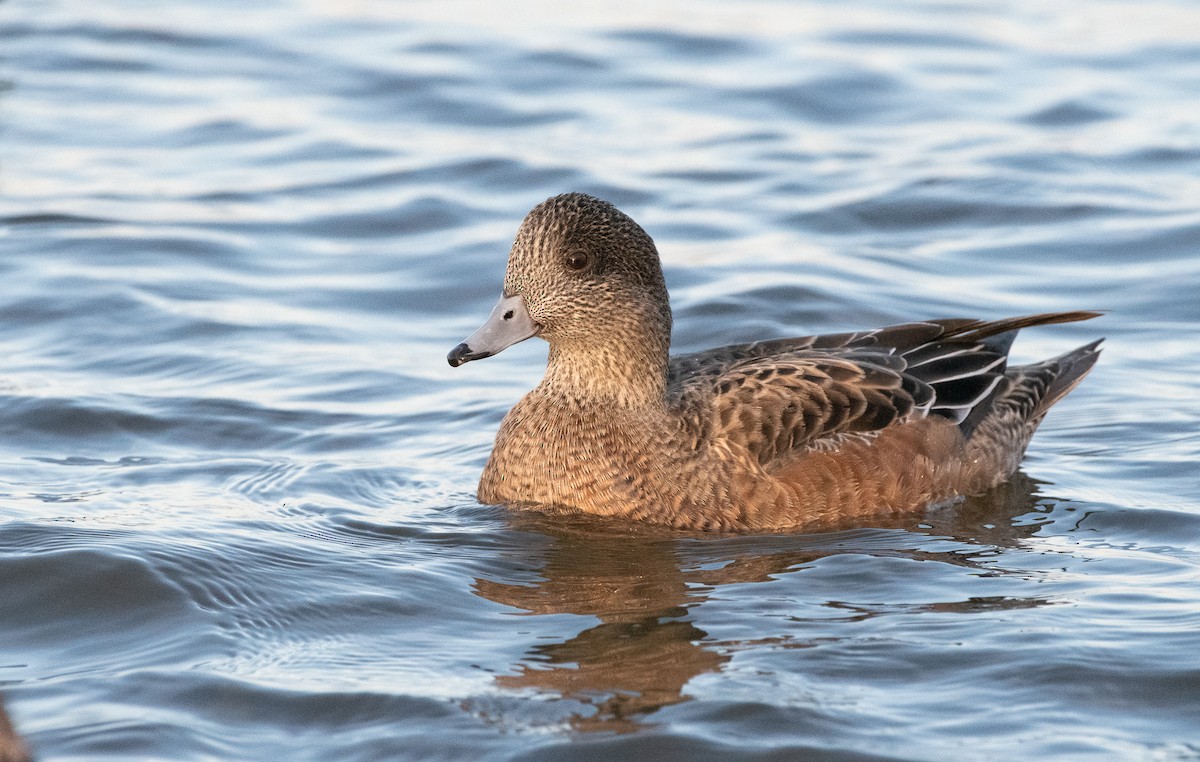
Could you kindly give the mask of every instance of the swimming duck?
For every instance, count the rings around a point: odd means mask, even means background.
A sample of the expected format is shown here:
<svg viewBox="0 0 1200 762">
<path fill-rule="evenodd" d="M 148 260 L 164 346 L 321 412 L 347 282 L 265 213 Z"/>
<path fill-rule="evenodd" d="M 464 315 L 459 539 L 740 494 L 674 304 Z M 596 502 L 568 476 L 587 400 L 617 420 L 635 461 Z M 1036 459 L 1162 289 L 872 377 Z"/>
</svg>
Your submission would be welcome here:
<svg viewBox="0 0 1200 762">
<path fill-rule="evenodd" d="M 636 222 L 609 203 L 581 193 L 567 193 L 538 204 L 521 223 L 509 256 L 502 297 L 483 326 L 447 355 L 452 367 L 490 356 L 535 335 L 550 343 L 545 378 L 504 417 L 477 490 L 480 502 L 629 519 L 693 530 L 772 531 L 821 529 L 882 515 L 910 512 L 987 490 L 1011 476 L 1047 410 L 1076 386 L 1098 360 L 1100 340 L 1034 365 L 1007 366 L 1008 349 L 1020 328 L 1092 319 L 1094 312 L 1059 312 L 996 320 L 938 319 L 849 333 L 768 340 L 670 357 L 671 311 L 658 253 L 652 239 Z"/>
</svg>

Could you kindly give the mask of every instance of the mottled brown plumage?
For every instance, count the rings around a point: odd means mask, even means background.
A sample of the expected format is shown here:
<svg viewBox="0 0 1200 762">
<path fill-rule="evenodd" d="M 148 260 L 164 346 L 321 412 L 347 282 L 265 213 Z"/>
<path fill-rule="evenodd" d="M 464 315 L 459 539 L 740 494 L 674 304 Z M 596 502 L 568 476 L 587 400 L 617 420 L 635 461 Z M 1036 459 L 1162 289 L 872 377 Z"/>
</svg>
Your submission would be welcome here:
<svg viewBox="0 0 1200 762">
<path fill-rule="evenodd" d="M 526 216 L 511 250 L 502 299 L 483 328 L 449 354 L 453 365 L 488 356 L 535 334 L 551 344 L 546 376 L 504 419 L 478 489 L 481 502 L 622 517 L 690 529 L 761 530 L 816 529 L 870 516 L 911 511 L 995 486 L 1012 474 L 1044 413 L 1084 377 L 1098 358 L 1098 341 L 1037 365 L 1007 368 L 1007 351 L 1020 328 L 1089 319 L 1092 312 L 1053 313 L 995 321 L 933 320 L 853 333 L 762 341 L 669 358 L 671 315 L 658 255 L 652 240 L 635 222 L 608 203 L 582 194 L 567 194 L 544 201 Z"/>
</svg>

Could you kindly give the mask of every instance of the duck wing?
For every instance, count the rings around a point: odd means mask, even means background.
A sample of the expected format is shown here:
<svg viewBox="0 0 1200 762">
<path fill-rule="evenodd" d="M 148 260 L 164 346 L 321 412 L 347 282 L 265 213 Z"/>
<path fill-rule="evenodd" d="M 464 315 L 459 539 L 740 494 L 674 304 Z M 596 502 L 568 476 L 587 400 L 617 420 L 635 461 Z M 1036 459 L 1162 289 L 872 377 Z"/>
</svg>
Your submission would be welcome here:
<svg viewBox="0 0 1200 762">
<path fill-rule="evenodd" d="M 763 464 L 807 450 L 835 448 L 847 435 L 868 435 L 905 421 L 930 416 L 948 417 L 968 438 L 990 409 L 992 401 L 1012 384 L 1006 376 L 1008 350 L 1017 331 L 1022 327 L 1086 319 L 1098 313 L 1054 313 L 995 321 L 948 319 L 891 326 L 871 331 L 785 339 L 730 346 L 672 358 L 669 368 L 669 388 L 685 406 L 707 408 L 708 433 L 741 445 Z"/>
</svg>

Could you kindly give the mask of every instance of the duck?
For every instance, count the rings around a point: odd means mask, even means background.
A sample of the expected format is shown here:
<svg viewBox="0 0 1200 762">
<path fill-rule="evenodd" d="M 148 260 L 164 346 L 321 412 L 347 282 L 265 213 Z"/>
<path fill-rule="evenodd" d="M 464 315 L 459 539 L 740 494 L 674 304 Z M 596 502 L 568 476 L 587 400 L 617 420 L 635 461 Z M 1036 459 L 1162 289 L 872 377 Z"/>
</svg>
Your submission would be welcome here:
<svg viewBox="0 0 1200 762">
<path fill-rule="evenodd" d="M 1020 329 L 1094 319 L 1094 311 L 1055 312 L 992 320 L 961 318 L 925 320 L 853 332 L 764 340 L 671 356 L 672 315 L 660 258 L 653 239 L 634 220 L 607 201 L 582 193 L 566 193 L 537 204 L 521 222 L 509 253 L 501 297 L 482 326 L 447 354 L 451 367 L 486 358 L 536 336 L 550 344 L 545 375 L 504 417 L 477 487 L 479 502 L 558 514 L 581 514 L 696 531 L 759 532 L 813 531 L 924 510 L 988 491 L 1014 474 L 1033 435 L 1050 408 L 1078 385 L 1099 359 L 1101 339 L 1033 365 L 1008 365 L 1009 348 Z"/>
</svg>

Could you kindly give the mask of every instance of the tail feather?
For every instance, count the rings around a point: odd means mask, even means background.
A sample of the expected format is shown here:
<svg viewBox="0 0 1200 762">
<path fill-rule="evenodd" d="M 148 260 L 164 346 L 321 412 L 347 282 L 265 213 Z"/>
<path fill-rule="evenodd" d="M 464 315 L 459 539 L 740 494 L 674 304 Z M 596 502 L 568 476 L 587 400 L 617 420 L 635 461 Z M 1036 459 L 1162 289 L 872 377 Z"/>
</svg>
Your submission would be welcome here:
<svg viewBox="0 0 1200 762">
<path fill-rule="evenodd" d="M 979 342 L 991 347 L 1009 346 L 1017 330 L 1030 327 L 1082 321 L 1101 316 L 1104 313 L 1093 311 L 1073 311 L 1071 312 L 1045 313 L 988 321 L 975 321 L 962 325 L 957 325 L 940 339 L 945 340 L 953 337 L 958 340 Z M 996 336 L 997 341 L 986 341 Z"/>
<path fill-rule="evenodd" d="M 1100 339 L 1043 362 L 1022 366 L 1010 366 L 1006 371 L 1003 382 L 989 402 L 987 413 L 975 422 L 977 426 L 968 437 L 968 453 L 974 468 L 969 484 L 971 490 L 981 490 L 993 486 L 1015 471 L 1032 436 L 1050 408 L 1078 385 L 1096 363 L 1100 353 Z"/>
<path fill-rule="evenodd" d="M 907 364 L 906 373 L 932 388 L 935 397 L 928 412 L 955 420 L 964 437 L 969 439 L 984 421 L 994 414 L 1010 417 L 1014 423 L 1033 420 L 1074 387 L 1095 361 L 1096 343 L 1040 364 L 1014 368 L 1007 367 L 1008 352 L 1018 332 L 1023 328 L 1084 320 L 1099 316 L 1097 312 L 1077 311 L 1030 315 L 991 321 L 965 320 L 961 319 L 929 321 L 942 329 L 941 335 L 899 352 Z M 995 410 L 998 403 L 1004 410 Z"/>
<path fill-rule="evenodd" d="M 1045 385 L 1044 389 L 1030 413 L 1030 419 L 1036 419 L 1044 415 L 1046 411 L 1076 387 L 1094 366 L 1100 355 L 1103 338 L 1053 358 L 1034 365 L 1012 367 L 1009 371 L 1010 375 L 1019 378 L 1039 377 Z"/>
</svg>

